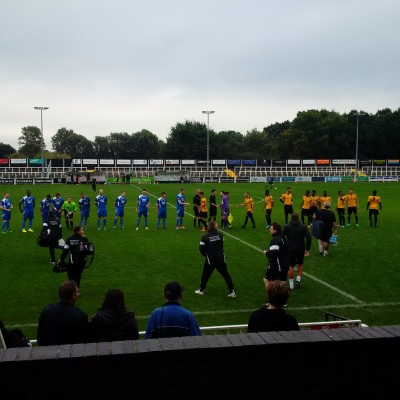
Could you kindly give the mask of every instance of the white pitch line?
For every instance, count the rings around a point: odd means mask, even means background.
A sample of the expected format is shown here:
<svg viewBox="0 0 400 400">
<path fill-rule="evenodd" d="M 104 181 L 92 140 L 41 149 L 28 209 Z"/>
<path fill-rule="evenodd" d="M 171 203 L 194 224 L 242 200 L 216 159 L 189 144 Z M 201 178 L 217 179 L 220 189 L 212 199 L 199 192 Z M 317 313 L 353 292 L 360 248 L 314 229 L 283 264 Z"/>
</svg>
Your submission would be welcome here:
<svg viewBox="0 0 400 400">
<path fill-rule="evenodd" d="M 359 309 L 362 308 L 369 308 L 392 307 L 396 307 L 400 306 L 400 302 L 389 302 L 387 303 L 372 303 L 368 304 L 364 303 L 353 304 L 355 303 L 347 304 L 319 305 L 313 306 L 302 306 L 294 307 L 288 306 L 287 309 L 291 311 L 298 311 L 321 310 L 326 310 L 332 308 L 336 309 L 355 308 Z M 209 315 L 230 314 L 234 314 L 238 313 L 249 314 L 254 311 L 254 307 L 253 309 L 238 309 L 222 310 L 200 311 L 192 311 L 196 315 Z M 17 328 L 28 328 L 37 327 L 37 323 L 29 323 L 25 324 L 10 325 L 6 327 L 12 329 Z M 141 315 L 136 317 L 136 319 L 141 320 L 147 320 L 150 315 Z"/>
</svg>

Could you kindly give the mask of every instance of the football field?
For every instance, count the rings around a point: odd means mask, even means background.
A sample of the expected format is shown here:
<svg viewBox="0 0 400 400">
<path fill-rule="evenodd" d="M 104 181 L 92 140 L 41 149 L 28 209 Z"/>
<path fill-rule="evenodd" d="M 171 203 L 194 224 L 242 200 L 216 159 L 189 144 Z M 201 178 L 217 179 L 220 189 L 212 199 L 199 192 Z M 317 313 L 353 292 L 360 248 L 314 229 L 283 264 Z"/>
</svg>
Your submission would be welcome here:
<svg viewBox="0 0 400 400">
<path fill-rule="evenodd" d="M 146 186 L 151 202 L 149 212 L 149 230 L 144 230 L 144 221 L 136 232 L 136 201 L 142 186 L 130 185 L 99 185 L 95 194 L 89 185 L 69 185 L 1 186 L 1 192 L 9 191 L 14 206 L 11 222 L 12 233 L 0 235 L 1 267 L 0 288 L 1 292 L 0 317 L 8 327 L 19 327 L 32 339 L 36 338 L 36 326 L 39 314 L 44 306 L 57 300 L 58 284 L 67 278 L 65 273 L 55 274 L 49 262 L 49 249 L 39 247 L 36 242 L 41 226 L 39 204 L 48 192 L 53 196 L 58 190 L 63 198 L 71 196 L 76 203 L 83 191 L 91 198 L 91 212 L 86 236 L 97 246 L 93 264 L 84 271 L 81 283 L 81 294 L 77 306 L 90 316 L 100 307 L 106 291 L 110 288 L 124 289 L 127 307 L 135 311 L 140 331 L 145 329 L 149 315 L 154 308 L 163 304 L 163 287 L 168 281 L 177 280 L 185 287 L 182 305 L 192 311 L 201 326 L 239 324 L 247 323 L 250 313 L 266 301 L 263 279 L 268 259 L 261 252 L 268 247 L 271 236 L 267 229 L 263 207 L 264 184 L 184 184 L 186 200 L 192 204 L 194 192 L 199 187 L 208 199 L 211 189 L 216 188 L 218 196 L 221 190 L 229 191 L 231 210 L 233 217 L 232 229 L 225 231 L 225 254 L 237 295 L 237 299 L 229 299 L 225 283 L 216 270 L 209 281 L 205 296 L 198 296 L 193 292 L 198 288 L 204 259 L 197 248 L 203 232 L 193 228 L 193 207 L 188 206 L 184 219 L 185 230 L 175 230 L 175 199 L 181 184 L 159 184 Z M 293 183 L 294 209 L 298 213 L 304 191 L 315 189 L 320 196 L 325 189 L 334 201 L 332 209 L 336 208 L 337 191 L 341 189 L 346 193 L 351 186 L 358 195 L 360 203 L 359 214 L 360 228 L 355 226 L 353 216 L 351 226 L 339 229 L 337 246 L 332 246 L 329 257 L 319 256 L 317 241 L 313 239 L 312 248 L 305 262 L 301 289 L 293 290 L 287 310 L 301 322 L 323 321 L 327 311 L 353 319 L 360 319 L 367 325 L 381 325 L 400 324 L 399 299 L 400 274 L 398 263 L 400 237 L 398 212 L 400 192 L 398 183 L 347 183 Z M 18 203 L 28 188 L 36 200 L 34 233 L 21 233 L 22 214 L 18 212 Z M 370 228 L 366 208 L 367 198 L 375 188 L 382 199 L 383 209 L 380 213 L 377 228 Z M 101 187 L 108 197 L 108 213 L 107 230 L 97 231 L 97 217 L 94 199 Z M 112 229 L 114 217 L 114 201 L 122 189 L 126 190 L 125 229 Z M 167 229 L 156 230 L 156 216 L 155 201 L 163 191 L 168 192 Z M 252 230 L 250 222 L 245 229 L 241 229 L 246 212 L 244 207 L 237 207 L 243 200 L 245 190 L 255 199 L 254 217 L 258 228 Z M 275 201 L 271 220 L 284 224 L 283 205 L 278 200 L 288 185 L 279 182 L 271 192 Z M 67 238 L 70 234 L 63 223 L 63 237 Z M 76 226 L 79 222 L 79 211 L 73 219 Z"/>
</svg>

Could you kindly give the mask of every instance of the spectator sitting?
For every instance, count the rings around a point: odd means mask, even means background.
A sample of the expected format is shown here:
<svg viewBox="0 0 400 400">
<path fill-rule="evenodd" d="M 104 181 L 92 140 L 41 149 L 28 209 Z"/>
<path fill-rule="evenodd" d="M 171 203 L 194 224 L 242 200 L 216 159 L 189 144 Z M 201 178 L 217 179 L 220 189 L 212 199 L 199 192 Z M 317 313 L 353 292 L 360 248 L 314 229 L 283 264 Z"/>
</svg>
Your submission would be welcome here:
<svg viewBox="0 0 400 400">
<path fill-rule="evenodd" d="M 183 288 L 178 282 L 170 282 L 164 286 L 164 296 L 167 301 L 163 307 L 156 308 L 151 315 L 147 327 L 145 335 L 145 339 L 168 337 L 197 336 L 201 336 L 200 329 L 196 320 L 191 312 L 181 306 L 180 301 L 182 298 Z"/>
<path fill-rule="evenodd" d="M 267 286 L 268 303 L 252 313 L 249 319 L 248 328 L 248 333 L 253 332 L 283 331 L 300 330 L 296 319 L 292 316 L 286 313 L 283 308 L 287 303 L 287 301 L 290 296 L 291 291 L 286 282 L 277 280 L 275 281 L 270 281 Z"/>
<path fill-rule="evenodd" d="M 139 336 L 137 324 L 135 316 L 132 311 L 127 311 L 125 306 L 124 293 L 119 289 L 109 289 L 106 295 L 102 306 L 93 316 L 89 322 L 89 327 L 90 337 L 92 341 L 97 342 L 117 341 L 126 340 L 137 340 Z"/>
<path fill-rule="evenodd" d="M 39 318 L 37 336 L 38 345 L 43 346 L 82 343 L 86 342 L 88 330 L 88 316 L 80 310 L 74 306 L 79 296 L 79 290 L 75 281 L 64 281 L 59 287 L 59 295 L 60 301 L 56 304 L 51 304 L 44 308 Z"/>
</svg>

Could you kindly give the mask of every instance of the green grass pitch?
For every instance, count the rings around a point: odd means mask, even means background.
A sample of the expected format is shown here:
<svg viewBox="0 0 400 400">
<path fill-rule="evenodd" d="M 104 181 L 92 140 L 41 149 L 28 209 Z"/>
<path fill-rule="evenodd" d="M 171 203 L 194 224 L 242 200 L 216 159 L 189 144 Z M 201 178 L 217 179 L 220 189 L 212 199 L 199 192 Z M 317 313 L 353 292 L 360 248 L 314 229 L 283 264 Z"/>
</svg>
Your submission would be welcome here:
<svg viewBox="0 0 400 400">
<path fill-rule="evenodd" d="M 186 230 L 175 230 L 175 199 L 181 184 L 160 184 L 147 186 L 151 201 L 148 231 L 135 229 L 136 219 L 135 206 L 141 187 L 134 185 L 102 185 L 109 202 L 107 231 L 97 230 L 94 200 L 95 194 L 88 185 L 67 185 L 1 186 L 1 192 L 9 191 L 14 207 L 11 223 L 12 233 L 0 236 L 1 271 L 0 288 L 1 292 L 0 317 L 8 327 L 19 326 L 32 339 L 36 338 L 36 326 L 39 314 L 44 306 L 57 300 L 57 289 L 60 282 L 66 279 L 66 274 L 54 274 L 49 263 L 48 249 L 38 247 L 36 241 L 41 225 L 39 204 L 48 192 L 53 196 L 58 190 L 63 197 L 71 196 L 77 202 L 81 191 L 87 192 L 92 201 L 92 210 L 86 235 L 97 246 L 93 265 L 84 271 L 81 283 L 81 295 L 77 305 L 90 316 L 100 307 L 107 289 L 115 287 L 124 290 L 128 307 L 136 312 L 140 331 L 144 330 L 151 310 L 163 303 L 162 294 L 164 283 L 177 279 L 185 288 L 182 305 L 193 311 L 201 326 L 237 324 L 247 323 L 250 313 L 266 301 L 263 279 L 267 260 L 260 250 L 267 248 L 270 239 L 262 205 L 265 184 L 235 184 L 185 184 L 186 198 L 191 204 L 196 187 L 202 189 L 208 198 L 211 188 L 230 191 L 231 210 L 234 217 L 232 229 L 225 232 L 225 250 L 229 270 L 234 281 L 237 297 L 233 300 L 227 297 L 228 292 L 222 277 L 216 272 L 211 276 L 205 296 L 194 295 L 194 290 L 198 287 L 204 259 L 197 250 L 202 233 L 193 228 L 192 207 L 188 207 L 184 222 Z M 337 247 L 331 247 L 330 257 L 320 257 L 317 243 L 314 238 L 310 257 L 306 258 L 301 289 L 293 291 L 287 310 L 301 322 L 323 321 L 326 310 L 353 319 L 360 319 L 368 325 L 400 324 L 399 301 L 400 270 L 398 266 L 399 244 L 399 183 L 299 183 L 293 185 L 294 207 L 297 212 L 304 192 L 315 188 L 320 196 L 325 189 L 336 202 L 336 192 L 353 186 L 360 199 L 359 217 L 360 227 L 356 229 L 353 218 L 351 227 L 339 230 Z M 36 199 L 34 233 L 21 233 L 22 216 L 18 210 L 18 202 L 29 187 Z M 374 188 L 382 198 L 383 210 L 379 215 L 378 228 L 370 228 L 366 208 L 367 198 Z M 127 191 L 125 230 L 112 229 L 114 214 L 113 202 L 123 188 Z M 244 191 L 249 191 L 255 202 L 255 218 L 258 229 L 241 229 L 246 210 L 235 206 L 242 202 Z M 167 230 L 156 230 L 155 199 L 166 190 L 168 203 Z M 271 219 L 282 224 L 284 220 L 283 207 L 279 200 L 287 185 L 281 182 L 272 193 L 276 202 Z M 79 213 L 75 217 L 75 224 L 79 224 Z M 64 229 L 64 239 L 69 233 Z"/>
</svg>

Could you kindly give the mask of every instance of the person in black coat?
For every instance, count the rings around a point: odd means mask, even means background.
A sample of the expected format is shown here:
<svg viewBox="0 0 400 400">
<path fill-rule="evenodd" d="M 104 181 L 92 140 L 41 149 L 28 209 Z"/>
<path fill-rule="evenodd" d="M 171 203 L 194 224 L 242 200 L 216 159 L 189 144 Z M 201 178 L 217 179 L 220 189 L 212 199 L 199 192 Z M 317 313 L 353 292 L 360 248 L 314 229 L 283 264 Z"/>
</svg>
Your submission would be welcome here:
<svg viewBox="0 0 400 400">
<path fill-rule="evenodd" d="M 87 255 L 82 249 L 81 243 L 89 242 L 84 233 L 84 228 L 81 226 L 76 226 L 74 229 L 74 234 L 66 240 L 63 252 L 61 256 L 60 260 L 63 261 L 68 257 L 68 266 L 67 275 L 69 280 L 75 281 L 79 289 L 80 286 L 81 276 L 86 264 L 87 259 Z"/>
<path fill-rule="evenodd" d="M 287 301 L 290 296 L 291 291 L 286 282 L 276 280 L 268 283 L 267 289 L 268 303 L 252 313 L 249 319 L 248 326 L 248 333 L 255 332 L 282 331 L 286 331 L 299 330 L 299 326 L 296 318 L 286 313 L 283 308 L 287 303 Z"/>
<path fill-rule="evenodd" d="M 55 215 L 54 211 L 50 210 L 47 220 L 43 224 L 42 231 L 46 230 L 50 235 L 49 245 L 50 259 L 50 264 L 54 265 L 56 261 L 55 254 L 55 250 L 58 246 L 58 242 L 62 237 L 62 230 L 60 222 Z"/>
<path fill-rule="evenodd" d="M 46 306 L 40 315 L 38 324 L 37 337 L 38 346 L 44 346 L 68 344 L 83 343 L 87 342 L 88 332 L 88 316 L 79 309 L 75 307 L 79 294 L 79 290 L 75 281 L 64 281 L 59 287 L 59 303 Z"/>
<path fill-rule="evenodd" d="M 304 261 L 304 256 L 309 256 L 309 252 L 311 245 L 311 235 L 306 225 L 300 223 L 298 214 L 294 212 L 291 216 L 291 222 L 283 228 L 282 234 L 288 239 L 289 261 L 289 272 L 288 270 L 289 285 L 290 289 L 294 289 L 294 285 L 295 283 L 297 289 L 300 288 L 300 284 L 302 276 Z M 297 273 L 296 282 L 294 283 L 294 268 L 297 263 Z"/>
<path fill-rule="evenodd" d="M 128 340 L 135 340 L 139 339 L 139 334 L 136 320 L 134 312 L 127 310 L 125 305 L 124 294 L 120 289 L 109 289 L 106 295 L 102 306 L 93 316 L 89 322 L 90 337 L 92 341 L 97 342 L 117 341 Z"/>
<path fill-rule="evenodd" d="M 210 221 L 208 224 L 207 233 L 202 236 L 199 246 L 199 249 L 201 253 L 205 258 L 200 285 L 200 287 L 194 292 L 199 295 L 204 295 L 207 283 L 215 268 L 222 275 L 229 289 L 228 298 L 236 298 L 236 296 L 232 279 L 227 269 L 224 251 L 224 239 L 222 233 L 218 232 L 218 225 L 216 221 Z"/>
<path fill-rule="evenodd" d="M 281 227 L 278 223 L 274 222 L 269 229 L 272 236 L 269 246 L 268 250 L 264 250 L 263 252 L 268 259 L 268 264 L 266 273 L 263 279 L 266 288 L 268 284 L 271 281 L 277 280 L 286 281 L 288 272 L 289 265 L 288 252 L 288 246 L 286 237 L 282 236 L 281 231 Z"/>
</svg>

